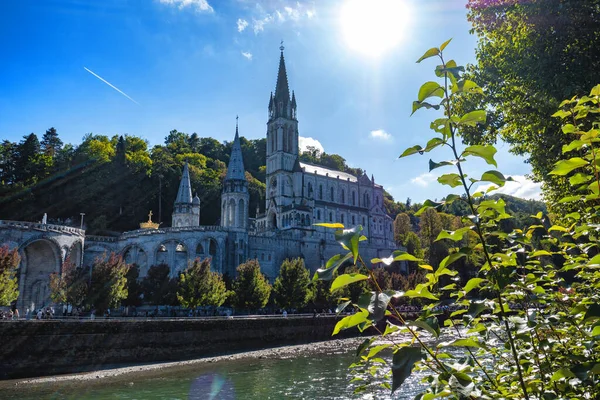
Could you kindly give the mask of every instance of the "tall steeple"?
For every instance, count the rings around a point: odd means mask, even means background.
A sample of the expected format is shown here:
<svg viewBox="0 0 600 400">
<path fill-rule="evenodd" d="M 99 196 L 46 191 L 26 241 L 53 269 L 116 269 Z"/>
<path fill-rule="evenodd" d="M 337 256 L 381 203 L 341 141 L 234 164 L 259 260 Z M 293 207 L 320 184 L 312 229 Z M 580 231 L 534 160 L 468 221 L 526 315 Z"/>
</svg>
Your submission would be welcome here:
<svg viewBox="0 0 600 400">
<path fill-rule="evenodd" d="M 172 227 L 180 227 L 199 226 L 200 212 L 200 200 L 197 196 L 192 199 L 192 194 L 188 163 L 186 162 L 183 168 L 182 176 L 174 206 L 172 217 Z"/>
<path fill-rule="evenodd" d="M 236 117 L 236 131 L 226 175 L 223 185 L 223 189 L 221 199 L 221 226 L 224 227 L 238 229 L 246 229 L 248 225 L 248 212 L 249 202 L 248 183 L 245 177 L 245 172 L 241 147 L 238 129 L 238 117 Z"/>
<path fill-rule="evenodd" d="M 281 101 L 285 104 L 290 101 L 290 97 L 289 88 L 286 69 L 283 51 L 284 51 L 283 41 L 280 47 L 281 52 L 279 66 L 275 95 L 275 99 L 277 102 Z"/>
<path fill-rule="evenodd" d="M 241 147 L 239 136 L 238 127 L 238 117 L 236 117 L 236 130 L 230 158 L 229 162 L 226 176 L 225 180 L 239 180 L 246 181 L 245 172 Z"/>
<path fill-rule="evenodd" d="M 189 173 L 189 169 L 187 161 L 184 165 L 182 176 L 179 187 L 177 196 L 174 204 L 192 204 L 192 193 Z"/>
</svg>

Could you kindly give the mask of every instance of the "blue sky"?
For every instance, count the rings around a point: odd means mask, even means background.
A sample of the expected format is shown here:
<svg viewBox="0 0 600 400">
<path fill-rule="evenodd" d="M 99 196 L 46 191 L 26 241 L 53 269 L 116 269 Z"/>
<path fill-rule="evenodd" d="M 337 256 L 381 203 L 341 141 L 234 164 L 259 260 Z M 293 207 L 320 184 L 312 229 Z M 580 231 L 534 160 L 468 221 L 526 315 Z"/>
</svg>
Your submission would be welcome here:
<svg viewBox="0 0 600 400">
<path fill-rule="evenodd" d="M 269 94 L 275 87 L 280 41 L 284 41 L 289 84 L 297 96 L 300 136 L 317 140 L 327 152 L 343 155 L 349 165 L 365 169 L 397 199 L 418 201 L 443 197 L 449 190 L 434 180 L 444 169 L 435 175 L 427 173 L 428 157 L 396 158 L 406 147 L 424 143 L 432 135 L 428 123 L 439 115 L 434 111 L 423 110 L 410 117 L 411 105 L 422 83 L 433 78 L 434 61 L 414 63 L 426 49 L 453 38 L 445 53 L 460 64 L 473 62 L 476 38 L 470 34 L 463 0 L 393 0 L 407 6 L 400 12 L 383 13 L 382 20 L 390 25 L 390 34 L 367 25 L 366 44 L 372 49 L 394 37 L 398 41 L 375 57 L 364 55 L 348 38 L 346 31 L 366 25 L 341 17 L 348 2 L 358 3 L 362 0 L 319 1 L 257 0 L 109 0 L 88 2 L 83 0 L 4 0 L 0 6 L 0 35 L 4 60 L 0 64 L 0 138 L 18 141 L 31 131 L 41 136 L 46 129 L 54 125 L 64 142 L 78 143 L 87 132 L 110 135 L 128 133 L 146 138 L 151 145 L 161 143 L 171 129 L 232 141 L 236 118 L 239 114 L 240 134 L 248 138 L 265 137 Z M 530 171 L 523 159 L 508 155 L 508 145 L 499 144 L 498 169 L 519 179 Z M 528 198 L 539 196 L 539 187 L 526 180 L 505 190 Z M 475 177 L 490 168 L 483 163 L 473 162 L 468 173 Z M 135 103 L 97 78 L 83 68 L 91 70 L 132 98 Z M 368 5 L 381 0 L 364 1 L 359 16 L 368 15 Z M 437 161 L 449 158 L 446 154 L 433 152 L 429 156 Z"/>
</svg>

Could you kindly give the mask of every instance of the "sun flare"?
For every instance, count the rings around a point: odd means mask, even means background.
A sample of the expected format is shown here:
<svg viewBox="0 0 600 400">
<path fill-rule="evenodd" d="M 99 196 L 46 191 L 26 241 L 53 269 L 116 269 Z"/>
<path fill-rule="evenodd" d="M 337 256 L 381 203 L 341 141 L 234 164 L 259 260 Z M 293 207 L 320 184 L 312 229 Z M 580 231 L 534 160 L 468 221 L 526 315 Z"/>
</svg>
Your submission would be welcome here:
<svg viewBox="0 0 600 400">
<path fill-rule="evenodd" d="M 409 17 L 410 10 L 406 0 L 347 0 L 341 9 L 340 18 L 341 28 L 345 39 L 349 47 L 371 57 L 377 57 L 399 44 L 402 40 Z"/>
</svg>

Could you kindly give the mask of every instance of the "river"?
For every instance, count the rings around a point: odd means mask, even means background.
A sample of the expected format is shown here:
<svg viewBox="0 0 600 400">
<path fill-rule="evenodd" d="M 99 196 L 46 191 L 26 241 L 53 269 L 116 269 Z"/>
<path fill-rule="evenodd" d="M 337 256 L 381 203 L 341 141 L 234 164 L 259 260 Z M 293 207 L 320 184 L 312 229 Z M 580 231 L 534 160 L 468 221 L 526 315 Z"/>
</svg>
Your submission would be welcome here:
<svg viewBox="0 0 600 400">
<path fill-rule="evenodd" d="M 196 399 L 200 400 L 219 399 L 227 400 L 306 399 L 340 400 L 345 399 L 413 399 L 420 386 L 418 375 L 412 375 L 392 397 L 387 389 L 375 385 L 366 393 L 354 396 L 348 366 L 356 360 L 354 353 L 356 345 L 355 341 L 349 345 L 330 348 L 325 344 L 320 344 L 316 349 L 310 345 L 301 347 L 296 353 L 271 356 L 237 359 L 170 367 L 158 370 L 81 381 L 69 380 L 15 385 L 10 382 L 0 383 L 0 398 L 26 400 L 59 399 L 112 399 L 135 400 L 158 399 Z M 217 393 L 211 398 L 211 392 Z"/>
</svg>

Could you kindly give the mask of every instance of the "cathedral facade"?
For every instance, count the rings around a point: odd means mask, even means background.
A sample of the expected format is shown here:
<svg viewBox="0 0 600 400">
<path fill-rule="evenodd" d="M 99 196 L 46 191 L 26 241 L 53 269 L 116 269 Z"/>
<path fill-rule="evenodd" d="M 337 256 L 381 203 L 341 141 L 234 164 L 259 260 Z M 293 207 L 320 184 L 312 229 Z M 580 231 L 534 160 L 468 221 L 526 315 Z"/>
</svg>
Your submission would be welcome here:
<svg viewBox="0 0 600 400">
<path fill-rule="evenodd" d="M 383 202 L 384 188 L 366 175 L 359 176 L 299 161 L 299 138 L 296 96 L 289 89 L 284 56 L 282 47 L 275 92 L 271 94 L 268 107 L 265 204 L 263 213 L 257 213 L 256 218 L 249 218 L 249 195 L 237 124 L 229 165 L 223 185 L 220 208 L 221 216 L 219 226 L 203 226 L 199 225 L 201 208 L 199 196 L 192 196 L 188 165 L 184 166 L 172 217 L 171 228 L 151 227 L 123 233 L 117 237 L 85 235 L 84 231 L 60 233 L 55 229 L 31 237 L 26 234 L 15 234 L 14 229 L 29 229 L 26 223 L 0 223 L 0 242 L 9 242 L 24 255 L 20 272 L 21 295 L 18 302 L 20 308 L 35 308 L 49 303 L 47 283 L 42 275 L 60 271 L 60 266 L 67 256 L 78 265 L 92 265 L 95 259 L 114 252 L 123 256 L 128 263 L 136 263 L 140 268 L 140 277 L 145 276 L 150 266 L 165 263 L 170 266 L 172 276 L 176 276 L 195 258 L 211 258 L 213 270 L 233 276 L 238 265 L 250 259 L 258 259 L 264 274 L 272 281 L 277 277 L 282 262 L 287 258 L 302 257 L 310 270 L 314 271 L 324 265 L 329 258 L 343 250 L 335 240 L 333 230 L 313 225 L 319 223 L 339 222 L 347 226 L 362 225 L 367 240 L 361 242 L 360 247 L 364 259 L 388 257 L 396 248 L 393 238 L 393 220 L 386 214 Z M 30 253 L 33 245 L 44 248 L 53 257 L 51 266 L 48 257 L 36 257 Z M 8 239 L 24 236 L 23 243 Z M 68 246 L 60 248 L 60 243 L 74 241 Z M 38 260 L 37 264 L 25 265 L 31 260 Z M 71 235 L 64 240 L 61 235 Z"/>
</svg>

